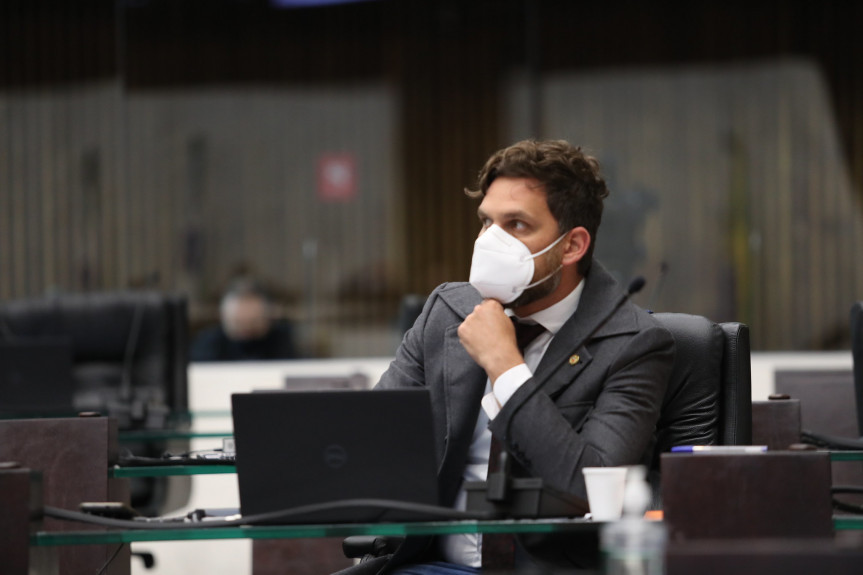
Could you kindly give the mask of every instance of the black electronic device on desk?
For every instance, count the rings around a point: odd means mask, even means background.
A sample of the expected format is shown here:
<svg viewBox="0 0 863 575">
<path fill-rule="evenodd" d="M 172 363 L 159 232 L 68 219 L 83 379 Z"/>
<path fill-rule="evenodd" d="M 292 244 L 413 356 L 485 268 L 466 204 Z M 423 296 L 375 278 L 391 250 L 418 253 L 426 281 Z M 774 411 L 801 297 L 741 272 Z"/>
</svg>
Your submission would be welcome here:
<svg viewBox="0 0 863 575">
<path fill-rule="evenodd" d="M 505 498 L 496 501 L 494 497 L 489 498 L 488 485 L 485 481 L 465 482 L 467 494 L 467 508 L 468 512 L 491 513 L 495 516 L 516 519 L 562 518 L 581 517 L 590 511 L 588 503 L 585 499 L 546 486 L 541 478 L 512 478 L 507 488 L 507 494 Z"/>
<path fill-rule="evenodd" d="M 469 512 L 480 513 L 500 518 L 523 519 L 582 517 L 589 512 L 589 504 L 585 499 L 547 486 L 540 477 L 514 477 L 511 470 L 511 458 L 509 453 L 493 438 L 486 481 L 476 481 L 466 482 L 467 502 L 466 507 Z"/>
<path fill-rule="evenodd" d="M 70 340 L 66 338 L 17 338 L 10 341 L 0 341 L 0 415 L 7 417 L 64 416 L 74 415 L 73 399 L 74 387 L 72 365 L 72 348 Z"/>
<path fill-rule="evenodd" d="M 335 523 L 426 520 L 440 518 L 434 514 L 438 501 L 435 454 L 429 393 L 424 389 L 392 389 L 388 390 L 328 390 L 286 393 L 239 393 L 232 396 L 233 421 L 240 506 L 243 517 L 267 515 L 260 523 Z"/>
</svg>

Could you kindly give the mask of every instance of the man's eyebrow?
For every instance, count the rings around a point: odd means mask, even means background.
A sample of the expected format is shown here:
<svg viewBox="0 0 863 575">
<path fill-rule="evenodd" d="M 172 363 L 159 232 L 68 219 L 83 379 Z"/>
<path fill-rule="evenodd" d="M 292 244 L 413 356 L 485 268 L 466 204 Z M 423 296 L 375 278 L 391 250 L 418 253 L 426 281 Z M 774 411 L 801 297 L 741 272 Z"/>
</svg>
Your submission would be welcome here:
<svg viewBox="0 0 863 575">
<path fill-rule="evenodd" d="M 500 214 L 500 217 L 505 220 L 531 220 L 532 218 L 530 214 L 522 210 L 516 210 Z M 477 209 L 477 214 L 480 219 L 482 219 L 489 216 L 480 208 Z"/>
</svg>

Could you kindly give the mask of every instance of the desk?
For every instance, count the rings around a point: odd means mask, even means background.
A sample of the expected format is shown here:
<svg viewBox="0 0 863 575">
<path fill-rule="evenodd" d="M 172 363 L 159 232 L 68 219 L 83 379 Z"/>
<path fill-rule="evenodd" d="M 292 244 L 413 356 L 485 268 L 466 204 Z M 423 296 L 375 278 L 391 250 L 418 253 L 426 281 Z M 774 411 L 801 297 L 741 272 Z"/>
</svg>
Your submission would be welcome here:
<svg viewBox="0 0 863 575">
<path fill-rule="evenodd" d="M 189 573 L 207 573 L 193 559 L 208 561 L 207 550 L 215 546 L 206 544 L 205 540 L 220 541 L 217 547 L 222 548 L 226 545 L 249 545 L 249 541 L 261 541 L 268 538 L 286 539 L 335 537 L 333 544 L 339 543 L 342 537 L 352 534 L 366 534 L 393 535 L 441 533 L 443 529 L 450 530 L 455 528 L 453 523 L 443 527 L 439 524 L 421 524 L 413 523 L 406 526 L 392 525 L 362 526 L 358 525 L 329 527 L 323 526 L 231 528 L 219 533 L 212 532 L 193 535 L 186 533 L 173 537 L 165 533 L 139 534 L 128 540 L 136 544 L 135 548 L 156 549 L 162 568 L 176 574 L 178 562 L 190 561 Z M 126 468 L 113 468 L 110 473 L 115 477 L 154 476 L 177 474 L 200 476 L 200 481 L 211 482 L 221 477 L 228 481 L 234 480 L 234 466 L 219 465 L 215 466 L 177 466 Z M 849 536 L 856 532 L 863 532 L 863 517 L 835 515 L 833 519 L 833 528 L 838 532 L 846 532 Z M 863 461 L 863 452 L 830 452 L 830 459 L 834 461 Z M 502 523 L 483 523 L 473 525 L 465 524 L 457 528 L 479 532 L 486 532 L 504 527 Z M 505 527 L 522 533 L 550 528 L 542 523 L 516 526 L 508 522 Z M 183 553 L 172 554 L 164 552 L 163 548 L 182 545 Z M 207 502 L 210 507 L 219 505 L 220 500 L 212 499 Z M 51 544 L 52 538 L 46 537 L 37 544 Z M 575 528 L 556 526 L 561 530 Z"/>
<path fill-rule="evenodd" d="M 30 494 L 42 498 L 44 504 L 67 509 L 75 509 L 83 501 L 119 501 L 129 504 L 129 480 L 108 477 L 107 469 L 117 461 L 117 422 L 109 418 L 62 418 L 57 419 L 9 420 L 0 421 L 0 461 L 16 461 L 22 466 L 42 473 L 42 482 L 37 488 L 39 492 Z M 97 572 L 114 551 L 103 545 L 96 545 L 88 547 L 61 548 L 56 553 L 61 575 L 73 575 Z M 28 500 L 0 491 L 0 514 L 28 505 Z M 107 575 L 129 575 L 128 550 L 124 550 L 113 568 L 108 570 Z M 67 524 L 47 518 L 44 523 L 45 529 L 56 532 L 67 529 Z M 15 556 L 22 550 L 10 546 L 7 541 L 0 537 L 0 550 L 4 555 Z M 0 561 L 0 569 L 6 569 Z"/>
<path fill-rule="evenodd" d="M 389 536 L 434 535 L 461 533 L 574 533 L 596 532 L 603 524 L 582 519 L 543 519 L 539 520 L 437 521 L 402 523 L 293 525 L 193 528 L 151 530 L 140 529 L 118 530 L 71 530 L 60 532 L 39 531 L 29 536 L 31 546 L 42 548 L 96 545 L 115 545 L 123 543 L 180 542 L 190 543 L 208 541 L 340 538 L 352 535 L 382 535 Z M 193 473 L 206 474 L 215 470 L 219 474 L 231 474 L 231 466 L 213 466 L 219 469 L 198 466 L 183 468 L 179 466 L 169 466 L 165 468 L 134 468 L 153 473 Z M 863 530 L 863 517 L 833 516 L 833 526 L 835 530 Z M 112 474 L 123 476 L 134 469 L 115 469 Z M 199 555 L 192 547 L 187 554 L 193 559 Z M 847 454 L 859 458 L 862 454 Z M 716 549 L 708 547 L 708 552 Z"/>
<path fill-rule="evenodd" d="M 839 515 L 833 515 L 833 526 L 835 531 L 859 530 L 863 530 L 863 516 Z"/>
<path fill-rule="evenodd" d="M 235 465 L 197 465 L 193 466 L 171 465 L 164 466 L 122 467 L 113 467 L 108 470 L 108 476 L 112 478 L 156 477 L 233 474 L 237 473 Z"/>
<path fill-rule="evenodd" d="M 132 430 L 128 431 L 122 431 L 118 433 L 119 442 L 152 441 L 178 440 L 205 439 L 214 439 L 229 438 L 233 436 L 233 432 L 228 430 L 222 431 L 210 431 L 206 432 L 175 430 Z"/>
<path fill-rule="evenodd" d="M 209 449 L 219 446 L 221 438 L 230 433 L 230 393 L 280 387 L 287 375 L 349 375 L 357 372 L 364 373 L 374 384 L 390 362 L 391 358 L 336 360 L 305 360 L 286 362 L 268 362 L 264 364 L 191 364 L 189 372 L 189 385 L 192 431 L 176 439 L 190 439 L 192 449 Z M 222 572 L 243 575 L 250 573 L 251 559 L 251 538 L 222 539 L 210 544 L 185 540 L 143 541 L 134 544 L 156 553 L 158 563 L 155 569 L 145 571 L 137 561 L 133 562 L 132 575 L 195 575 L 202 573 Z M 199 470 L 188 473 L 193 483 L 191 499 L 185 507 L 174 512 L 179 515 L 197 508 L 238 506 L 236 476 L 229 470 L 218 472 Z M 765 367 L 764 392 L 753 392 L 753 398 L 767 395 L 772 389 L 772 373 L 776 366 L 785 366 L 792 361 L 801 361 L 809 368 L 811 361 L 796 354 L 787 354 L 759 363 L 759 354 L 753 354 L 753 387 L 759 378 L 755 368 L 763 363 Z M 835 528 L 841 530 L 855 530 L 860 528 L 856 519 L 842 518 L 834 519 Z M 850 352 L 828 357 L 830 367 L 851 365 Z M 124 473 L 137 474 L 149 471 L 112 471 L 118 479 Z M 825 354 L 810 354 L 821 359 Z"/>
<path fill-rule="evenodd" d="M 424 535 L 446 535 L 468 533 L 510 533 L 514 534 L 543 533 L 580 533 L 597 531 L 603 523 L 578 518 L 572 519 L 552 519 L 529 520 L 493 520 L 433 521 L 427 522 L 290 525 L 162 529 L 140 529 L 96 531 L 35 532 L 30 539 L 31 546 L 54 546 L 128 543 L 158 541 L 193 541 L 235 539 L 276 539 L 342 537 L 357 535 L 403 536 Z M 834 530 L 863 530 L 863 516 L 834 515 L 833 520 Z"/>
<path fill-rule="evenodd" d="M 439 535 L 462 533 L 576 533 L 597 532 L 603 524 L 582 519 L 556 520 L 448 521 L 380 524 L 340 524 L 265 526 L 145 530 L 38 532 L 30 536 L 31 545 L 42 548 L 56 546 L 182 541 L 187 542 L 210 540 L 248 539 L 252 540 L 342 538 L 352 535 L 382 535 L 386 536 Z M 791 566 L 782 572 L 808 574 L 812 571 L 793 570 L 802 565 L 833 565 L 842 568 L 850 564 L 854 570 L 859 566 L 860 552 L 852 550 L 850 555 L 822 540 L 797 539 L 781 541 L 753 541 L 733 542 L 725 541 L 701 542 L 685 545 L 673 545 L 669 547 L 669 574 L 689 575 L 694 572 L 705 573 L 702 568 L 714 566 L 708 573 L 724 574 L 732 572 L 740 574 L 772 572 L 769 568 L 780 557 Z M 835 529 L 863 530 L 863 517 L 834 517 Z M 718 560 L 734 569 L 724 571 L 715 569 Z M 752 572 L 744 570 L 755 565 L 762 566 Z M 786 555 L 769 555 L 773 549 Z"/>
<path fill-rule="evenodd" d="M 31 546 L 52 546 L 127 543 L 157 541 L 193 541 L 235 539 L 279 539 L 345 537 L 353 535 L 408 536 L 417 535 L 444 535 L 466 533 L 572 533 L 595 532 L 603 524 L 583 519 L 542 519 L 538 520 L 483 520 L 413 522 L 405 523 L 374 523 L 254 526 L 166 529 L 141 529 L 98 531 L 37 532 L 30 537 Z"/>
<path fill-rule="evenodd" d="M 108 469 L 108 477 L 115 478 L 150 477 L 181 476 L 227 474 L 236 474 L 236 466 L 229 464 L 203 464 L 201 465 L 174 465 L 130 467 L 116 466 Z M 856 461 L 863 462 L 863 451 L 828 451 L 831 462 L 851 462 Z"/>
</svg>

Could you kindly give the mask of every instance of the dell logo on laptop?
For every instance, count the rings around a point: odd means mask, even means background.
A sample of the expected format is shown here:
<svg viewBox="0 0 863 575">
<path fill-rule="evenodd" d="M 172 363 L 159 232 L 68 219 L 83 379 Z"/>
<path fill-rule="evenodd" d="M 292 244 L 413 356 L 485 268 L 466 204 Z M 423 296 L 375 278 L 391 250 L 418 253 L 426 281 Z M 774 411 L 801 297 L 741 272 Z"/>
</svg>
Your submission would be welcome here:
<svg viewBox="0 0 863 575">
<path fill-rule="evenodd" d="M 347 462 L 347 452 L 341 445 L 335 444 L 331 444 L 326 447 L 324 451 L 324 461 L 327 466 L 333 469 L 338 469 L 344 466 Z"/>
</svg>

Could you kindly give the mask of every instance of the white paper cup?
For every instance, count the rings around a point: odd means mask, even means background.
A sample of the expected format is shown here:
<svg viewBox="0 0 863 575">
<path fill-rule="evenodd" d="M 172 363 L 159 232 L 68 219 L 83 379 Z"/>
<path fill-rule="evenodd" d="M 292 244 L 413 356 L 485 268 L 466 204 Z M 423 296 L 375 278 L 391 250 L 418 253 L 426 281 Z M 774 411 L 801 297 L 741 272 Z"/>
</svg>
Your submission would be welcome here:
<svg viewBox="0 0 863 575">
<path fill-rule="evenodd" d="M 594 520 L 601 521 L 610 521 L 619 519 L 622 514 L 627 467 L 588 467 L 583 470 L 591 515 Z"/>
</svg>

